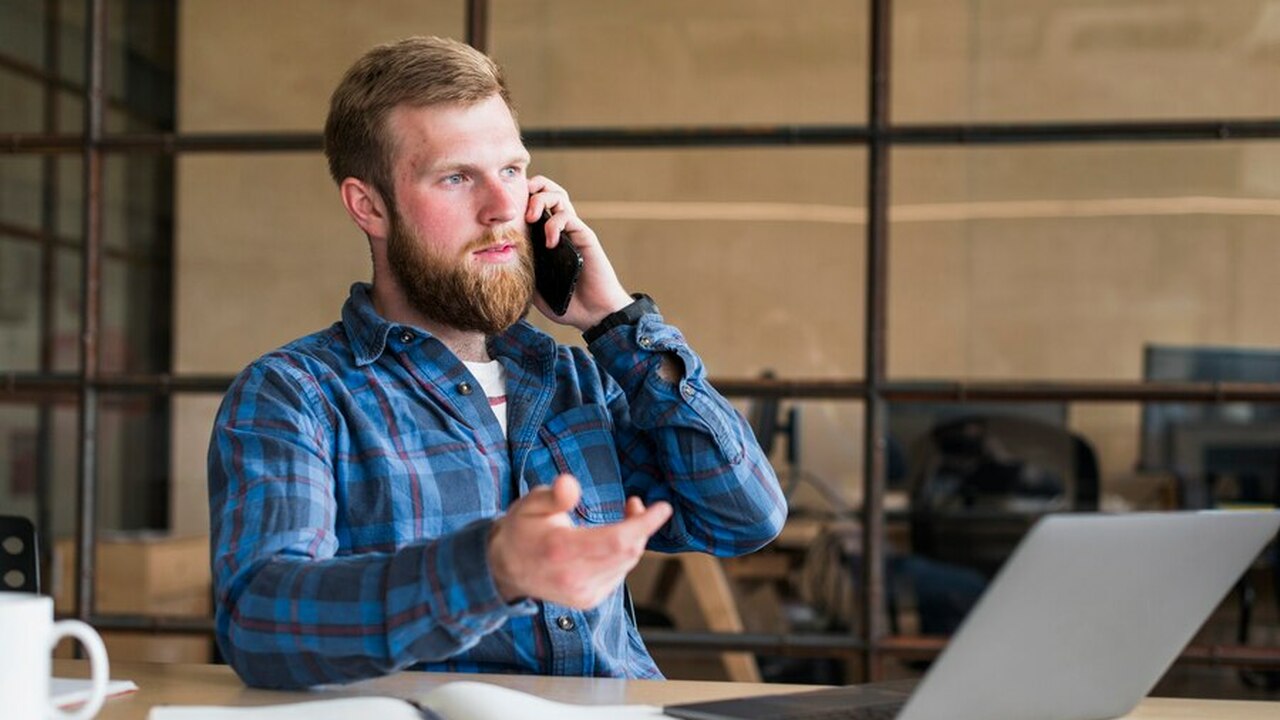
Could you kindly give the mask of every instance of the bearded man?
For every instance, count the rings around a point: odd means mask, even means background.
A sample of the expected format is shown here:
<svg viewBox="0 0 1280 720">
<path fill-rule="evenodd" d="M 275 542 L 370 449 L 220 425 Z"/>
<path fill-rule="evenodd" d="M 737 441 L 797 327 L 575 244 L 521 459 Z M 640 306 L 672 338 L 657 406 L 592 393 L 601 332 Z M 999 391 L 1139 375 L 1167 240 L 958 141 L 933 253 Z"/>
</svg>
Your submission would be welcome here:
<svg viewBox="0 0 1280 720">
<path fill-rule="evenodd" d="M 742 418 L 707 382 L 703 364 L 647 296 L 626 293 L 593 231 L 576 213 L 565 190 L 545 177 L 533 176 L 500 70 L 489 58 L 464 44 L 439 38 L 414 38 L 372 49 L 349 70 L 333 94 L 325 129 L 325 153 L 348 215 L 368 239 L 373 261 L 372 284 L 354 284 L 337 323 L 257 359 L 236 378 L 215 419 L 208 462 L 217 641 L 224 656 L 247 684 L 285 689 L 360 679 L 405 669 L 660 678 L 630 615 L 623 580 L 645 549 L 737 555 L 767 544 L 781 528 L 786 508 L 776 478 Z M 555 316 L 532 288 L 531 241 L 555 246 L 563 231 L 583 256 L 583 271 L 567 312 Z M 549 319 L 582 330 L 588 349 L 560 345 L 524 320 L 532 304 Z M 528 224 L 548 213 L 545 236 L 529 237 Z"/>
</svg>

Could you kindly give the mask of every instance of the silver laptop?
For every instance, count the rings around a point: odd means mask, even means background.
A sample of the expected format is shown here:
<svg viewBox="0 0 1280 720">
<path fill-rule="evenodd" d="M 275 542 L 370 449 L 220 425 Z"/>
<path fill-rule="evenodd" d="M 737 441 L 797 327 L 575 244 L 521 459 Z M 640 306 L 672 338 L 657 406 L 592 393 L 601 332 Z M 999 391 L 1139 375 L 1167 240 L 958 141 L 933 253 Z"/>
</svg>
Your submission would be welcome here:
<svg viewBox="0 0 1280 720">
<path fill-rule="evenodd" d="M 1028 533 L 924 678 L 913 689 L 892 683 L 733 700 L 669 706 L 663 710 L 671 716 L 693 720 L 737 720 L 763 718 L 892 718 L 896 720 L 1025 720 L 1097 720 L 1124 715 L 1143 699 L 1280 527 L 1280 511 L 1218 511 L 1189 513 L 1063 514 L 1044 517 Z"/>
</svg>

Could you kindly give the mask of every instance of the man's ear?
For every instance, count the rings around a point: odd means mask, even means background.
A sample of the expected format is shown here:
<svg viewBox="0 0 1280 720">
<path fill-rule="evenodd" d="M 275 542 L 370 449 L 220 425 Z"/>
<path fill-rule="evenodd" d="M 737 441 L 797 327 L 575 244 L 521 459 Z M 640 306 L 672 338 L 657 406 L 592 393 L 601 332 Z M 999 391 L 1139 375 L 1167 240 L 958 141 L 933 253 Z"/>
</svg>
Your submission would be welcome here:
<svg viewBox="0 0 1280 720">
<path fill-rule="evenodd" d="M 371 238 L 385 239 L 389 235 L 391 224 L 388 208 L 381 195 L 373 185 L 353 177 L 348 177 L 343 180 L 340 186 L 340 192 L 343 204 L 352 219 L 362 231 Z"/>
</svg>

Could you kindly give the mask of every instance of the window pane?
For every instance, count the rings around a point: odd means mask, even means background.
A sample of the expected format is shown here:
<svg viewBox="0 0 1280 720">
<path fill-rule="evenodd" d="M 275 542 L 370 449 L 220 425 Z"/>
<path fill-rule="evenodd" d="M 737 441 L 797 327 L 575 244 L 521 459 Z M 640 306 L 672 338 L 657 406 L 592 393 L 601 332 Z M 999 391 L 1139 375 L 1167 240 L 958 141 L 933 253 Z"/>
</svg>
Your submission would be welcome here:
<svg viewBox="0 0 1280 720">
<path fill-rule="evenodd" d="M 861 123 L 865 117 L 866 30 L 867 6 L 864 1 L 810 0 L 781 3 L 770 0 L 663 1 L 638 3 L 585 0 L 500 0 L 493 2 L 491 50 L 505 69 L 525 126 L 730 124 L 739 123 Z"/>
<path fill-rule="evenodd" d="M 372 46 L 415 34 L 431 34 L 462 38 L 464 2 L 422 2 L 415 0 L 355 4 L 342 0 L 288 0 L 264 3 L 253 0 L 186 0 L 178 7 L 181 42 L 177 88 L 183 132 L 220 131 L 319 130 L 323 124 L 331 92 L 349 65 Z"/>
<path fill-rule="evenodd" d="M 100 532 L 164 527 L 168 501 L 164 447 L 167 438 L 164 403 L 141 397 L 103 395 L 100 400 L 98 447 L 98 519 Z M 39 449 L 40 409 L 32 405 L 0 404 L 0 505 L 6 512 L 36 519 L 36 485 L 41 474 Z M 78 411 L 73 403 L 54 404 L 48 412 L 51 448 L 44 473 L 50 482 L 50 513 L 54 537 L 66 537 L 75 534 L 78 462 Z"/>
<path fill-rule="evenodd" d="M 0 67 L 0 132 L 39 133 L 43 131 L 42 114 L 44 92 L 41 84 L 37 81 Z"/>
<path fill-rule="evenodd" d="M 42 161 L 39 156 L 13 155 L 0 157 L 0 224 L 12 226 L 36 232 L 41 226 L 41 215 L 43 180 Z"/>
<path fill-rule="evenodd" d="M 105 260 L 102 286 L 103 308 L 100 369 L 104 373 L 157 373 L 166 371 L 169 361 L 170 313 L 168 303 L 159 300 L 167 289 L 167 263 L 161 264 L 136 255 L 109 257 Z"/>
<path fill-rule="evenodd" d="M 0 507 L 4 508 L 4 514 L 20 515 L 34 520 L 36 516 L 36 488 L 38 472 L 37 433 L 37 408 L 30 406 L 7 404 L 0 404 Z"/>
<path fill-rule="evenodd" d="M 978 122 L 1158 118 L 1280 117 L 1280 95 L 1274 91 L 1280 81 L 1280 5 L 1266 0 L 1165 0 L 1159 3 L 1146 0 L 974 0 L 900 0 L 894 3 L 893 115 L 898 122 Z"/>
<path fill-rule="evenodd" d="M 1150 344 L 1274 347 L 1280 343 L 1280 328 L 1273 320 L 1280 269 L 1280 184 L 1271 169 L 1280 158 L 1280 144 L 1270 142 L 1003 148 L 907 149 L 895 151 L 890 294 L 890 374 L 896 378 L 955 377 L 977 379 L 1135 380 L 1141 378 L 1144 348 Z"/>
<path fill-rule="evenodd" d="M 78 372 L 80 367 L 80 341 L 82 284 L 81 269 L 82 265 L 80 251 L 76 249 L 59 249 L 56 261 L 53 325 L 54 339 L 54 372 Z"/>
<path fill-rule="evenodd" d="M 40 353 L 40 284 L 40 243 L 0 233 L 0 370 L 20 372 L 38 370 Z"/>
<path fill-rule="evenodd" d="M 172 159 L 164 156 L 145 154 L 141 155 L 108 155 L 105 160 L 103 192 L 104 204 L 104 243 L 108 249 L 126 251 L 138 257 L 167 257 L 171 222 L 172 192 Z"/>
<path fill-rule="evenodd" d="M 45 12 L 46 2 L 42 0 L 9 0 L 0 4 L 0 47 L 5 58 L 35 68 L 40 68 L 44 62 L 44 40 Z"/>
<path fill-rule="evenodd" d="M 569 190 L 577 210 L 599 234 L 626 288 L 654 295 L 666 317 L 679 326 L 708 364 L 713 376 L 754 376 L 767 367 L 784 377 L 847 377 L 861 375 L 864 244 L 863 198 L 864 152 L 853 149 L 774 149 L 722 150 L 537 151 L 533 172 L 544 173 Z M 582 342 L 576 331 L 550 327 L 561 342 Z"/>
</svg>

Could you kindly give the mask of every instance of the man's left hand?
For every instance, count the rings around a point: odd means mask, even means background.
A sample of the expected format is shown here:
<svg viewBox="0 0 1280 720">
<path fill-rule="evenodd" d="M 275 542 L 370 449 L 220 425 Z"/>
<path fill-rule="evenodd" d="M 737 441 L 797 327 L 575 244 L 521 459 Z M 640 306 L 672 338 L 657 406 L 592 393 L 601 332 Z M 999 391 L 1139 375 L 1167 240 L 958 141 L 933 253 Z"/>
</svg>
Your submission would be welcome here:
<svg viewBox="0 0 1280 720">
<path fill-rule="evenodd" d="M 606 316 L 630 304 L 633 300 L 620 283 L 594 231 L 579 218 L 565 189 L 542 175 L 530 178 L 528 185 L 530 197 L 525 216 L 526 223 L 533 223 L 542 216 L 544 209 L 551 213 L 546 223 L 546 237 L 532 237 L 531 242 L 542 242 L 553 248 L 559 241 L 561 231 L 566 233 L 583 258 L 582 272 L 572 299 L 564 316 L 555 315 L 543 299 L 535 293 L 535 307 L 553 322 L 571 326 L 583 332 L 600 322 Z"/>
</svg>

